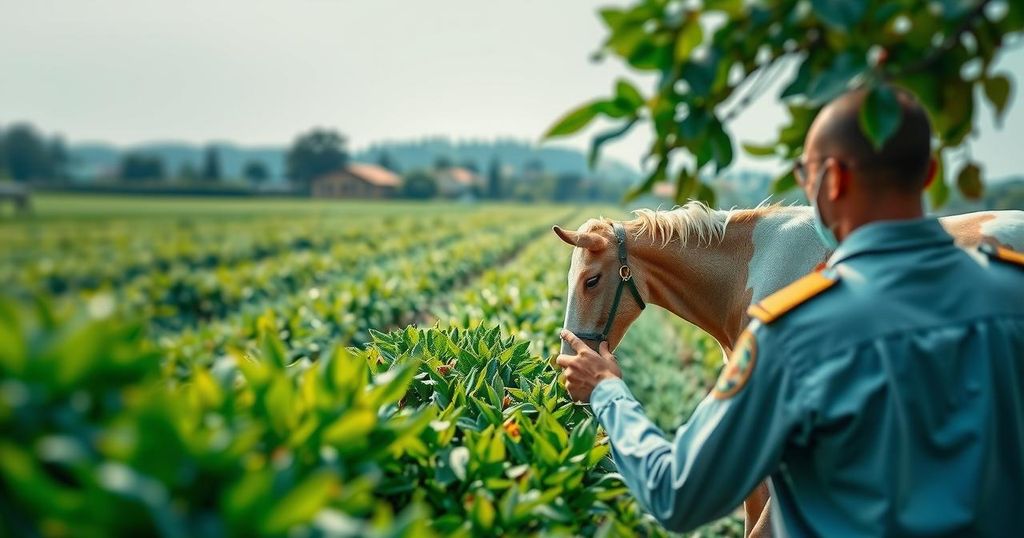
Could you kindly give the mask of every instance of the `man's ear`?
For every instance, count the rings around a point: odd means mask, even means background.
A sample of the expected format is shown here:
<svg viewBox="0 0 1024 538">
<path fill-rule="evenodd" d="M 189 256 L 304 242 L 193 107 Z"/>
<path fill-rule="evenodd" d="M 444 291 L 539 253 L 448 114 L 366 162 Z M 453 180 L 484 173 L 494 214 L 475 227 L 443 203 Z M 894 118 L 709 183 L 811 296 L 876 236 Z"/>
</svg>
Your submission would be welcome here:
<svg viewBox="0 0 1024 538">
<path fill-rule="evenodd" d="M 928 189 L 937 177 L 938 167 L 938 162 L 934 156 L 930 159 L 927 173 L 925 182 L 923 186 L 924 189 Z"/>
<path fill-rule="evenodd" d="M 849 189 L 852 178 L 851 171 L 840 163 L 837 159 L 830 158 L 824 163 L 828 170 L 823 179 L 825 183 L 822 187 L 826 192 L 826 197 L 828 200 L 835 201 Z"/>
<path fill-rule="evenodd" d="M 561 240 L 570 245 L 580 247 L 592 251 L 600 251 L 607 247 L 609 241 L 597 233 L 591 232 L 579 232 L 566 230 L 556 225 L 552 228 L 554 232 Z"/>
</svg>

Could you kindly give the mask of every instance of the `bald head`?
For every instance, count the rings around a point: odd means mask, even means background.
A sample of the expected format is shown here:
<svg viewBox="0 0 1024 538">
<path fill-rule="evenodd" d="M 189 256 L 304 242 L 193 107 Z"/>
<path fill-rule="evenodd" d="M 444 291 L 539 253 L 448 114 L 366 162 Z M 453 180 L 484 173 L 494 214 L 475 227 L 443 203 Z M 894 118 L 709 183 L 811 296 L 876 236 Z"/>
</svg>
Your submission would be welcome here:
<svg viewBox="0 0 1024 538">
<path fill-rule="evenodd" d="M 835 157 L 849 167 L 857 181 L 874 190 L 889 190 L 908 192 L 920 191 L 926 183 L 931 155 L 931 127 L 926 112 L 910 94 L 902 90 L 894 89 L 903 115 L 897 132 L 877 151 L 861 130 L 858 117 L 868 93 L 864 88 L 848 92 L 825 107 L 816 118 L 807 136 L 806 152 L 815 154 L 818 158 Z"/>
</svg>

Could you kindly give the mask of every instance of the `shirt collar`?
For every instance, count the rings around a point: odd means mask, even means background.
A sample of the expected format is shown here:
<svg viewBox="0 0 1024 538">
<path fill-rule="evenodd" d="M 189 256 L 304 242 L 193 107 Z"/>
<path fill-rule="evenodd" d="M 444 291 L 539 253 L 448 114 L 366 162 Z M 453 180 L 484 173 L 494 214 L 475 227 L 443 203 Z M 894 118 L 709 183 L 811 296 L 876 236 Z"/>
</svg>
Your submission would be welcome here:
<svg viewBox="0 0 1024 538">
<path fill-rule="evenodd" d="M 953 244 L 953 238 L 945 230 L 935 217 L 909 220 L 889 220 L 872 222 L 858 228 L 845 238 L 830 258 L 826 266 L 831 267 L 860 254 L 925 248 Z"/>
</svg>

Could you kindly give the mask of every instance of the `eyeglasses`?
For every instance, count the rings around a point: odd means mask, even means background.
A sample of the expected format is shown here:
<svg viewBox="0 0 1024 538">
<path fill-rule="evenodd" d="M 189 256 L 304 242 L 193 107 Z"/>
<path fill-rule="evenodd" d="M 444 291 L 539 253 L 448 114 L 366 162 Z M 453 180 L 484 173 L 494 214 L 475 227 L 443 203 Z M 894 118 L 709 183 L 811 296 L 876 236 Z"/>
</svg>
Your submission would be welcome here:
<svg viewBox="0 0 1024 538">
<path fill-rule="evenodd" d="M 792 169 L 794 177 L 798 185 L 802 187 L 807 183 L 807 168 L 808 162 L 798 157 L 794 162 Z M 836 161 L 841 168 L 847 168 L 847 165 L 842 161 Z M 830 158 L 829 155 L 818 160 L 819 164 Z"/>
</svg>

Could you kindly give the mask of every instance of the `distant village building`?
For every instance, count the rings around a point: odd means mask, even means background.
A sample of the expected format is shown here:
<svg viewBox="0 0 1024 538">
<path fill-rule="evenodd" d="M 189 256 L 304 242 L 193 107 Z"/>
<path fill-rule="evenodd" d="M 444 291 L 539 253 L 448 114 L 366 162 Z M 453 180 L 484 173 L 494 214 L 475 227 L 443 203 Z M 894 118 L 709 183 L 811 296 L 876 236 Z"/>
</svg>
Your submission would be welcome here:
<svg viewBox="0 0 1024 538">
<path fill-rule="evenodd" d="M 0 183 L 0 207 L 4 202 L 9 200 L 12 204 L 16 212 L 21 213 L 28 213 L 30 210 L 30 193 L 28 189 L 21 185 L 5 181 Z"/>
<path fill-rule="evenodd" d="M 401 178 L 389 170 L 378 165 L 361 163 L 353 163 L 341 169 L 321 176 L 313 180 L 311 192 L 314 197 L 323 198 L 387 198 L 395 196 L 399 193 L 402 183 Z"/>
<path fill-rule="evenodd" d="M 476 192 L 483 186 L 483 182 L 480 176 L 468 169 L 461 167 L 448 167 L 434 171 L 434 175 L 438 183 L 438 192 L 442 197 L 451 198 L 463 198 L 474 197 Z"/>
</svg>

